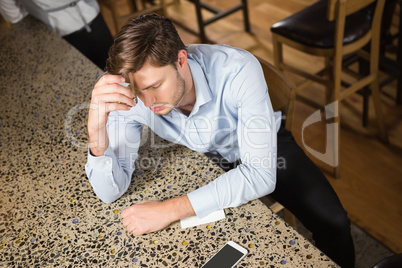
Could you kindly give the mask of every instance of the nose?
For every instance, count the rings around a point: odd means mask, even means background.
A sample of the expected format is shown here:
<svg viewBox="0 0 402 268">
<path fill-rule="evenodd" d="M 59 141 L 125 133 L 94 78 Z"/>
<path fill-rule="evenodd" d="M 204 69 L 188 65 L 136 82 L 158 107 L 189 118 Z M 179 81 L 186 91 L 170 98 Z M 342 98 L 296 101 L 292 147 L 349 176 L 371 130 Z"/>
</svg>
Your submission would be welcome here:
<svg viewBox="0 0 402 268">
<path fill-rule="evenodd" d="M 145 106 L 149 108 L 156 102 L 156 98 L 151 93 L 147 92 L 143 92 L 143 94 L 142 94 L 144 99 L 143 101 Z"/>
</svg>

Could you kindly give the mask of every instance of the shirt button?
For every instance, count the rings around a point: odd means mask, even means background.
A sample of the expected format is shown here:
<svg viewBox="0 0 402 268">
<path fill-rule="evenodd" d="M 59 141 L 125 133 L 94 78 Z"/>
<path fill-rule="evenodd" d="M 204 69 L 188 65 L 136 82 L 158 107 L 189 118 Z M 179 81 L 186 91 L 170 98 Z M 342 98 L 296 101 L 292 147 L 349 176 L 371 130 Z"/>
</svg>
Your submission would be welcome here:
<svg viewBox="0 0 402 268">
<path fill-rule="evenodd" d="M 108 159 L 105 163 L 108 165 L 111 163 L 110 159 L 109 161 Z"/>
<path fill-rule="evenodd" d="M 117 187 L 117 184 L 113 183 L 112 185 L 113 187 Z"/>
<path fill-rule="evenodd" d="M 200 149 L 201 147 L 202 149 L 202 145 L 201 145 L 196 146 Z"/>
</svg>

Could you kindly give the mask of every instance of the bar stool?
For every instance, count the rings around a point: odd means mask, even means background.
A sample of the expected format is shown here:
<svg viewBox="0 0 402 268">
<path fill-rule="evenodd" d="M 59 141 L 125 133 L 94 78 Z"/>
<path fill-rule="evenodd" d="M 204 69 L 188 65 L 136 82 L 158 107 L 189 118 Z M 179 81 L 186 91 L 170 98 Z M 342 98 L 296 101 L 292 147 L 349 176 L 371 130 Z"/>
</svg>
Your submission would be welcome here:
<svg viewBox="0 0 402 268">
<path fill-rule="evenodd" d="M 387 78 L 381 81 L 380 82 L 380 88 L 386 85 L 392 81 L 396 79 L 397 81 L 397 88 L 395 101 L 396 105 L 402 105 L 402 18 L 402 0 L 387 0 L 385 7 L 388 12 L 387 16 L 392 17 L 393 13 L 399 17 L 398 32 L 393 35 L 385 35 L 384 43 L 394 41 L 396 38 L 397 42 L 396 53 L 396 60 L 391 59 L 386 56 L 386 51 L 385 47 L 382 48 L 380 54 L 380 69 L 390 72 L 391 75 Z M 390 25 L 392 21 L 388 20 L 388 24 L 383 26 L 382 31 L 387 32 L 391 26 Z M 397 14 L 394 10 L 398 10 L 397 6 L 399 6 L 399 11 Z"/>
<path fill-rule="evenodd" d="M 398 26 L 398 32 L 394 34 L 391 34 L 392 20 L 394 16 L 401 18 L 402 16 L 402 11 L 401 6 L 402 0 L 386 0 L 383 13 L 383 17 L 381 25 L 380 54 L 379 52 L 379 69 L 387 74 L 387 76 L 379 82 L 380 89 L 395 80 L 397 81 L 395 101 L 396 105 L 402 105 L 402 20 L 398 19 L 399 23 Z M 369 71 L 369 66 L 368 62 L 360 58 L 356 55 L 351 55 L 344 60 L 343 66 L 347 67 L 358 61 L 359 63 L 359 73 L 366 75 Z M 363 104 L 362 125 L 367 128 L 368 125 L 369 98 L 371 93 L 369 88 L 365 88 L 360 92 L 363 97 Z M 387 45 L 392 44 L 395 40 L 397 41 L 396 53 L 396 60 L 387 56 Z M 368 14 L 372 16 L 373 11 L 368 8 Z M 370 47 L 366 47 L 366 51 L 370 51 Z M 389 94 L 383 91 L 384 96 Z M 388 97 L 393 98 L 393 95 Z M 398 4 L 400 8 L 397 8 Z"/>
<path fill-rule="evenodd" d="M 296 91 L 299 92 L 314 82 L 324 85 L 326 90 L 326 118 L 332 120 L 333 124 L 328 125 L 333 139 L 334 148 L 331 160 L 330 155 L 316 154 L 323 157 L 319 159 L 334 168 L 334 174 L 336 178 L 340 177 L 339 156 L 340 141 L 339 143 L 340 123 L 339 108 L 341 101 L 356 92 L 367 86 L 371 87 L 376 114 L 381 138 L 384 142 L 388 142 L 383 116 L 379 90 L 378 75 L 380 24 L 385 0 L 357 0 L 353 1 L 339 0 L 322 0 L 283 20 L 274 24 L 271 28 L 274 52 L 275 65 L 280 69 L 289 71 L 305 78 L 305 81 L 297 86 Z M 284 63 L 282 45 L 288 46 L 308 54 L 323 57 L 325 61 L 325 68 L 316 73 L 310 73 L 303 69 Z M 370 62 L 369 74 L 363 77 L 352 70 L 342 68 L 343 58 L 352 53 L 356 53 L 361 57 Z M 362 10 L 374 1 L 376 5 L 373 20 Z M 342 79 L 344 74 L 355 79 L 351 82 L 345 86 Z M 298 99 L 310 104 L 315 102 L 297 95 Z M 372 51 L 368 53 L 361 49 L 369 43 Z M 321 109 L 323 105 L 317 104 Z"/>
</svg>

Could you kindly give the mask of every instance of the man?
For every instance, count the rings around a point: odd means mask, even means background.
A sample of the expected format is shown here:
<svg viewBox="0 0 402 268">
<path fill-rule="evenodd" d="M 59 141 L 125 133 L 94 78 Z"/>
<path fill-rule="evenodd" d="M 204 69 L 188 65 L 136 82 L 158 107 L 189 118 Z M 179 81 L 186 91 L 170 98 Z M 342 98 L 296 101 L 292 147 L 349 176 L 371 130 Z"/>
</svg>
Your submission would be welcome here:
<svg viewBox="0 0 402 268">
<path fill-rule="evenodd" d="M 61 36 L 100 68 L 104 70 L 108 51 L 113 42 L 113 39 L 107 26 L 100 12 L 100 8 L 96 0 L 64 0 L 60 1 L 46 0 L 0 0 L 0 12 L 3 17 L 11 23 L 18 23 L 28 14 L 41 21 L 56 33 Z"/>
<path fill-rule="evenodd" d="M 167 19 L 156 15 L 145 15 L 132 20 L 123 27 L 110 50 L 106 68 L 109 74 L 102 77 L 94 87 L 88 120 L 89 150 L 86 171 L 96 194 L 105 202 L 112 202 L 117 199 L 128 189 L 135 166 L 134 161 L 139 146 L 142 126 L 147 125 L 160 137 L 223 160 L 238 165 L 208 184 L 186 195 L 164 201 L 144 201 L 129 207 L 122 212 L 123 224 L 129 232 L 138 235 L 161 230 L 174 221 L 193 215 L 202 217 L 218 209 L 238 206 L 256 198 L 269 194 L 289 209 L 312 231 L 318 247 L 344 267 L 353 267 L 354 257 L 353 243 L 350 233 L 350 222 L 335 193 L 325 177 L 296 144 L 291 134 L 281 126 L 280 113 L 274 113 L 261 67 L 257 59 L 244 50 L 222 45 L 184 45 L 171 22 Z M 138 105 L 133 101 L 134 94 L 127 88 L 118 83 L 130 82 L 136 90 Z M 277 158 L 284 162 L 282 168 L 277 168 Z"/>
</svg>

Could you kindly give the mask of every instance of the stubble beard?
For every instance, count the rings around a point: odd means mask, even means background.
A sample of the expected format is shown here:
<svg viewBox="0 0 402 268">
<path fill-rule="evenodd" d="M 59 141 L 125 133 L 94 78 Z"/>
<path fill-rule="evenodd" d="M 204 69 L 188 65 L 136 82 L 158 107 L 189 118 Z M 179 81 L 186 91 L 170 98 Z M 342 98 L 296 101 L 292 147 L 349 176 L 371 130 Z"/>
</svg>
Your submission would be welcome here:
<svg viewBox="0 0 402 268">
<path fill-rule="evenodd" d="M 177 106 L 183 98 L 185 94 L 185 82 L 183 78 L 179 75 L 179 72 L 177 72 L 177 90 L 176 90 L 171 103 L 169 103 L 165 104 L 166 109 L 167 108 L 165 112 L 163 108 L 163 110 L 155 114 L 159 115 L 163 115 L 162 116 L 169 114 L 172 111 L 174 107 L 178 107 Z"/>
</svg>

